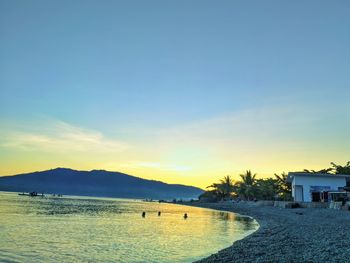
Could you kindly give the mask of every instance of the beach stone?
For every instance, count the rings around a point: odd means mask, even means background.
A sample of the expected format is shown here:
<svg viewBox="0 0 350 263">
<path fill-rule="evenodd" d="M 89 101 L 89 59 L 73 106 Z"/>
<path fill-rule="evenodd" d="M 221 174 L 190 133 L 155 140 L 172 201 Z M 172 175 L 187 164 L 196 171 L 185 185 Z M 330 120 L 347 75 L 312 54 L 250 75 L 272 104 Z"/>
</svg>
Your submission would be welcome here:
<svg viewBox="0 0 350 263">
<path fill-rule="evenodd" d="M 258 205 L 250 205 L 249 202 L 234 204 L 227 203 L 225 204 L 210 203 L 195 204 L 201 207 L 205 207 L 220 210 L 230 211 L 250 216 L 256 219 L 261 226 L 256 232 L 245 238 L 235 242 L 228 248 L 224 249 L 213 255 L 197 262 L 350 262 L 350 212 L 343 210 L 325 209 L 324 203 L 322 206 L 312 205 L 309 207 L 320 207 L 318 208 L 309 208 L 281 209 L 282 203 L 278 207 Z"/>
</svg>

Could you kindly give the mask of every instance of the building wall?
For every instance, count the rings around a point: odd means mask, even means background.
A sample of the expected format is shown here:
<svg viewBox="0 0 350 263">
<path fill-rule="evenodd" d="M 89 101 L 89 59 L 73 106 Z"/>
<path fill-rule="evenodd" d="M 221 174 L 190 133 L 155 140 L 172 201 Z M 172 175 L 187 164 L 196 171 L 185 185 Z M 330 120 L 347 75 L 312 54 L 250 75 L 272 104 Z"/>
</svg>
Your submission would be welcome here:
<svg viewBox="0 0 350 263">
<path fill-rule="evenodd" d="M 310 202 L 312 201 L 311 196 L 311 191 L 310 193 L 311 186 L 330 187 L 330 190 L 333 190 L 338 191 L 338 188 L 346 186 L 346 178 L 340 177 L 331 176 L 327 177 L 315 176 L 312 175 L 308 176 L 301 176 L 295 175 L 292 182 L 292 193 L 293 199 L 295 196 L 295 185 L 302 185 L 303 187 L 303 194 L 304 202 Z M 301 200 L 294 200 L 297 201 L 303 201 Z"/>
</svg>

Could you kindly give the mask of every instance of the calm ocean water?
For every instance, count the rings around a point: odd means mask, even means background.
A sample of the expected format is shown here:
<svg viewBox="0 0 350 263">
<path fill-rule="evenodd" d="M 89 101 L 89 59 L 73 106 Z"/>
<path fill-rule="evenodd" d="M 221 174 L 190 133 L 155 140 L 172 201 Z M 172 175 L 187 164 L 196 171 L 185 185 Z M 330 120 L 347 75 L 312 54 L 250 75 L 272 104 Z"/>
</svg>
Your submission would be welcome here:
<svg viewBox="0 0 350 263">
<path fill-rule="evenodd" d="M 258 226 L 255 220 L 230 213 L 222 212 L 206 209 L 160 203 L 151 203 L 133 200 L 105 198 L 73 197 L 36 197 L 20 196 L 16 193 L 8 193 L 0 192 L 0 262 L 190 262 L 207 256 L 232 244 L 234 240 L 240 239 L 256 230 Z M 146 218 L 141 217 L 142 211 L 146 211 Z M 189 216 L 186 220 L 182 217 L 185 212 Z M 158 210 L 162 212 L 159 218 L 157 214 Z"/>
</svg>

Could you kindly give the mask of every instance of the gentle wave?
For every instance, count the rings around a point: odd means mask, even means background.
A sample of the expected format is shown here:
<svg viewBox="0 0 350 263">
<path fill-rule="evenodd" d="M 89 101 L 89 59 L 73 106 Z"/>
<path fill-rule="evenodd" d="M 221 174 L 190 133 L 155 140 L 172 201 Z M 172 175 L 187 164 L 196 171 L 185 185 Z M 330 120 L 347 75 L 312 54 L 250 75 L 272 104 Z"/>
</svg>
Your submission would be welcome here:
<svg viewBox="0 0 350 263">
<path fill-rule="evenodd" d="M 187 206 L 122 199 L 73 197 L 37 197 L 19 196 L 14 193 L 0 193 L 0 262 L 143 262 L 190 262 L 210 255 L 255 231 L 258 227 L 257 222 L 250 218 L 229 213 Z M 185 212 L 190 216 L 186 219 L 182 218 Z M 146 212 L 145 219 L 141 215 L 142 211 Z M 161 210 L 161 216 L 157 215 Z"/>
</svg>

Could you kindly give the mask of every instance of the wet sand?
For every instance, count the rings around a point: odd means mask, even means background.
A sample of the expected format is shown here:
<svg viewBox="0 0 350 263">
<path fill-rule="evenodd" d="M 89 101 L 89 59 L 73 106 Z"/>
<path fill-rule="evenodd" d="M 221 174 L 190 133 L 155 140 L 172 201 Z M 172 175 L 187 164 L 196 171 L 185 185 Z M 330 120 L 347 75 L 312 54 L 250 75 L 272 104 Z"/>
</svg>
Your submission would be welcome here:
<svg viewBox="0 0 350 263">
<path fill-rule="evenodd" d="M 350 211 L 337 210 L 317 208 L 308 208 L 288 209 L 269 206 L 257 206 L 253 203 L 240 203 L 236 204 L 228 203 L 187 203 L 189 205 L 239 213 L 240 214 L 250 216 L 256 219 L 260 225 L 259 229 L 251 235 L 241 240 L 237 241 L 231 246 L 197 262 L 350 262 Z"/>
</svg>

